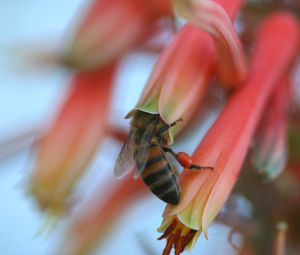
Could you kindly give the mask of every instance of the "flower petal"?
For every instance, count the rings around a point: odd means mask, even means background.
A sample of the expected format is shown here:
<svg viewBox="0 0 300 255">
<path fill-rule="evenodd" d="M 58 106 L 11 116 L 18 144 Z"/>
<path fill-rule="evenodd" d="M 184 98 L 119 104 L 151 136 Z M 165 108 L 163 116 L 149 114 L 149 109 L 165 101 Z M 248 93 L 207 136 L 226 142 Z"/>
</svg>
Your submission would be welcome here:
<svg viewBox="0 0 300 255">
<path fill-rule="evenodd" d="M 209 188 L 207 183 L 205 183 L 199 188 L 198 189 L 197 194 L 194 198 L 192 202 L 190 202 L 186 208 L 177 215 L 178 218 L 183 224 L 192 229 L 199 230 L 203 231 L 202 230 L 202 223 L 201 221 L 202 217 L 205 207 L 206 202 L 208 199 L 210 194 L 211 188 Z"/>
<path fill-rule="evenodd" d="M 218 74 L 221 81 L 226 85 L 230 86 L 239 84 L 246 78 L 247 72 L 247 68 L 245 55 L 244 55 L 241 43 L 236 33 L 228 15 L 221 5 L 217 1 L 197 0 L 175 0 L 174 7 L 175 12 L 186 19 L 192 24 L 202 29 L 212 35 L 215 41 L 215 45 L 218 58 Z"/>
<path fill-rule="evenodd" d="M 160 82 L 164 84 L 161 91 L 159 101 L 159 111 L 162 118 L 168 124 L 172 123 L 181 118 L 186 123 L 194 112 L 195 108 L 194 106 L 198 106 L 201 101 L 208 84 L 208 81 L 211 76 L 213 64 L 213 51 L 211 38 L 206 34 L 186 24 L 179 32 L 163 54 L 167 54 L 170 56 L 164 66 L 164 69 L 161 71 Z"/>
</svg>

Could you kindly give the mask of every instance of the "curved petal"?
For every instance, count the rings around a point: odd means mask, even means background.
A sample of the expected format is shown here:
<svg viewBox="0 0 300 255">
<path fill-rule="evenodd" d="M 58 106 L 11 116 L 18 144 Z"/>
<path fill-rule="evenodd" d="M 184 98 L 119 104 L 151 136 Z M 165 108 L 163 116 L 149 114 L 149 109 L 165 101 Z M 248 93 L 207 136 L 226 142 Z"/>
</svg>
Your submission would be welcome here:
<svg viewBox="0 0 300 255">
<path fill-rule="evenodd" d="M 179 213 L 177 215 L 178 218 L 183 224 L 192 229 L 198 230 L 202 230 L 202 216 L 205 208 L 205 204 L 209 197 L 211 189 L 210 185 L 208 183 L 204 183 L 198 190 L 196 195 L 191 203 Z"/>
<path fill-rule="evenodd" d="M 223 8 L 217 1 L 197 0 L 175 0 L 174 9 L 176 13 L 185 18 L 192 24 L 202 29 L 212 35 L 215 41 L 216 50 L 218 58 L 218 72 L 220 80 L 226 85 L 230 86 L 240 84 L 246 78 L 247 70 L 246 59 L 239 39 L 235 31 L 229 16 Z"/>
<path fill-rule="evenodd" d="M 181 197 L 181 199 L 179 205 L 173 206 L 175 205 L 168 205 L 165 210 L 164 213 L 164 217 L 175 215 L 179 213 L 190 204 L 195 196 L 198 192 L 199 188 L 204 183 L 206 178 L 208 177 L 208 173 L 206 172 L 198 173 L 187 170 L 182 173 L 180 177 Z"/>
</svg>

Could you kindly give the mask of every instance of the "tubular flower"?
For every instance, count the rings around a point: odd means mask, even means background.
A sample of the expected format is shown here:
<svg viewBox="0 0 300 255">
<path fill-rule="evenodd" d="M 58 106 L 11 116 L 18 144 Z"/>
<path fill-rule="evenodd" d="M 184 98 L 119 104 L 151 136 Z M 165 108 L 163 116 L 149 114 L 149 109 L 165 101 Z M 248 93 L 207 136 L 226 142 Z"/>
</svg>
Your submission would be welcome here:
<svg viewBox="0 0 300 255">
<path fill-rule="evenodd" d="M 79 255 L 92 254 L 99 244 L 107 234 L 117 220 L 125 211 L 129 206 L 133 202 L 142 196 L 145 195 L 147 190 L 141 180 L 135 181 L 130 176 L 120 182 L 115 180 L 106 187 L 102 187 L 92 198 L 88 203 L 87 206 L 82 207 L 78 214 L 73 217 L 65 233 L 65 237 L 59 247 L 59 254 L 66 255 Z M 104 198 L 103 202 L 99 203 L 99 197 Z"/>
<path fill-rule="evenodd" d="M 212 53 L 212 49 L 209 36 L 203 33 L 199 36 L 198 31 L 193 29 L 188 25 L 182 29 L 163 53 L 155 67 L 142 96 L 135 109 L 154 114 L 159 113 L 161 117 L 167 124 L 171 124 L 180 118 L 182 118 L 185 124 L 189 120 L 191 115 L 201 99 L 207 87 L 208 78 L 211 77 L 212 69 L 212 63 L 211 59 Z M 178 51 L 179 48 L 186 49 Z"/>
<path fill-rule="evenodd" d="M 73 37 L 63 50 L 61 62 L 69 66 L 81 69 L 93 69 L 110 63 L 127 51 L 133 48 L 137 43 L 143 39 L 151 29 L 152 23 L 161 16 L 171 14 L 171 0 L 158 1 L 132 0 L 125 1 L 121 0 L 94 0 L 88 10 Z"/>
<path fill-rule="evenodd" d="M 67 209 L 72 191 L 78 179 L 84 172 L 106 131 L 106 126 L 112 86 L 112 80 L 114 69 L 112 66 L 99 71 L 87 72 L 81 72 L 76 74 L 72 82 L 72 86 L 70 94 L 63 106 L 54 122 L 46 131 L 36 145 L 36 160 L 33 172 L 30 181 L 30 191 L 34 197 L 41 209 L 45 210 L 54 215 L 61 214 Z"/>
<path fill-rule="evenodd" d="M 275 178 L 285 169 L 287 158 L 287 142 L 286 144 L 287 136 L 288 112 L 288 107 L 291 97 L 289 80 L 285 80 L 279 84 L 274 93 L 267 108 L 268 109 L 260 126 L 256 139 L 253 156 L 253 163 L 261 177 L 265 180 L 271 180 Z"/>
<path fill-rule="evenodd" d="M 204 30 L 213 36 L 218 59 L 218 74 L 220 79 L 224 84 L 231 85 L 236 85 L 240 83 L 245 79 L 247 71 L 246 65 L 246 61 L 239 38 L 235 32 L 233 25 L 227 13 L 222 6 L 222 1 L 202 0 L 174 0 L 174 9 L 176 13 L 183 17 L 192 24 Z M 231 8 L 230 4 L 226 4 Z"/>
<path fill-rule="evenodd" d="M 191 118 L 198 107 L 205 92 L 210 78 L 214 72 L 215 62 L 213 41 L 209 34 L 188 24 L 179 31 L 175 37 L 162 53 L 149 79 L 143 94 L 135 109 L 155 114 L 159 113 L 162 119 L 169 125 L 182 117 L 184 124 Z M 231 5 L 226 1 L 220 0 L 219 3 L 222 4 L 232 19 L 234 17 L 243 0 L 232 1 Z M 177 133 L 182 126 L 179 129 L 172 132 Z"/>
<path fill-rule="evenodd" d="M 159 231 L 166 233 L 162 236 L 168 239 L 167 248 L 175 244 L 175 253 L 179 254 L 185 247 L 191 247 L 202 230 L 207 238 L 207 228 L 211 223 L 228 197 L 238 176 L 256 127 L 270 96 L 276 87 L 278 80 L 282 79 L 292 61 L 298 46 L 298 25 L 295 19 L 287 13 L 279 13 L 268 17 L 260 27 L 255 41 L 256 49 L 253 57 L 248 78 L 244 86 L 233 95 L 216 121 L 195 151 L 192 157 L 196 164 L 214 166 L 213 172 L 205 171 L 198 172 L 185 170 L 179 179 L 182 190 L 180 203 L 176 206 L 168 205 L 164 213 L 164 219 Z M 192 240 L 187 239 L 191 230 L 193 234 Z M 168 255 L 168 250 L 164 253 Z M 173 221 L 175 226 L 171 225 Z M 179 241 L 183 239 L 188 241 Z"/>
</svg>

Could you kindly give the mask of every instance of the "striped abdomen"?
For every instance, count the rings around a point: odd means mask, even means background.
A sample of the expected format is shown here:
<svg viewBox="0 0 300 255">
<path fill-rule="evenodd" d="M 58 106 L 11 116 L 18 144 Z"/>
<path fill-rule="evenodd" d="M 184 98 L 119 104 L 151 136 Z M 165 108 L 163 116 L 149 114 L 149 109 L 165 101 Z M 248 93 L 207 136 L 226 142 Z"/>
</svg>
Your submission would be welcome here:
<svg viewBox="0 0 300 255">
<path fill-rule="evenodd" d="M 143 180 L 154 194 L 158 197 L 165 202 L 175 205 L 179 203 L 179 198 L 180 194 L 177 177 L 174 171 L 166 158 L 165 153 L 158 143 L 152 143 L 149 152 L 148 159 L 145 166 L 144 170 L 142 170 L 141 175 Z"/>
</svg>

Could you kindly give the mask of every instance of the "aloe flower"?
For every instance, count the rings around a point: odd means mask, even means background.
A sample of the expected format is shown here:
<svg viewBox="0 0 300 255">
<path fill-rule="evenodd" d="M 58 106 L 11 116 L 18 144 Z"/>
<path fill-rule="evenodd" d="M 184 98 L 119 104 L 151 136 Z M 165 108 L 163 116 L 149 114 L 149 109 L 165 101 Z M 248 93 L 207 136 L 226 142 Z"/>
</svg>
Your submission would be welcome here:
<svg viewBox="0 0 300 255">
<path fill-rule="evenodd" d="M 81 72 L 75 75 L 71 83 L 72 87 L 69 95 L 55 120 L 42 135 L 36 145 L 36 160 L 30 181 L 30 191 L 41 209 L 46 211 L 51 214 L 58 215 L 63 213 L 70 207 L 70 196 L 78 179 L 84 172 L 100 143 L 106 133 L 108 113 L 112 86 L 112 79 L 115 67 L 111 66 L 104 69 L 91 72 Z"/>
<path fill-rule="evenodd" d="M 285 169 L 287 160 L 287 135 L 288 113 L 288 108 L 291 98 L 290 85 L 288 80 L 285 80 L 278 85 L 271 99 L 267 108 L 268 109 L 260 125 L 256 139 L 256 143 L 253 152 L 253 163 L 257 170 L 259 175 L 265 180 L 271 180 L 275 178 Z"/>
<path fill-rule="evenodd" d="M 126 52 L 141 43 L 148 33 L 150 33 L 155 21 L 162 16 L 171 15 L 171 0 L 166 0 L 162 1 L 156 0 L 150 1 L 146 5 L 144 0 L 94 0 L 87 10 L 79 26 L 70 40 L 62 50 L 60 61 L 69 66 L 81 69 L 94 69 L 110 63 L 118 58 Z"/>
<path fill-rule="evenodd" d="M 144 92 L 136 107 L 136 109 L 150 113 L 159 114 L 166 123 L 170 124 L 181 118 L 183 119 L 183 124 L 186 124 L 192 117 L 201 102 L 209 81 L 215 71 L 215 50 L 213 40 L 209 34 L 187 23 L 176 35 L 170 43 L 161 54 L 146 85 Z M 219 1 L 224 7 L 232 19 L 234 17 L 243 0 L 232 1 L 232 4 L 226 4 L 226 1 Z M 171 130 L 171 135 L 175 135 L 184 125 L 180 124 L 175 126 L 175 129 Z M 228 41 L 234 41 L 235 34 L 233 31 L 223 40 Z M 245 74 L 239 75 L 239 78 L 235 79 L 235 84 L 241 81 Z M 238 57 L 244 64 L 244 59 L 242 53 Z M 231 72 L 240 73 L 233 66 Z M 226 30 L 226 28 L 219 27 L 218 29 Z M 229 50 L 222 48 L 225 52 Z M 224 57 L 227 53 L 224 52 Z"/>
<path fill-rule="evenodd" d="M 182 190 L 182 196 L 179 205 L 175 206 L 168 205 L 164 214 L 164 219 L 159 231 L 164 232 L 161 238 L 167 238 L 168 240 L 164 254 L 168 254 L 173 246 L 176 254 L 181 253 L 185 247 L 191 248 L 202 231 L 207 239 L 207 229 L 228 197 L 235 183 L 249 147 L 256 128 L 269 99 L 278 84 L 285 74 L 295 55 L 298 45 L 298 23 L 292 16 L 286 13 L 277 13 L 267 18 L 259 28 L 255 42 L 255 51 L 253 56 L 248 78 L 242 88 L 235 92 L 226 105 L 224 109 L 195 151 L 192 157 L 196 164 L 213 166 L 215 170 L 198 172 L 185 170 L 179 179 Z"/>
</svg>

